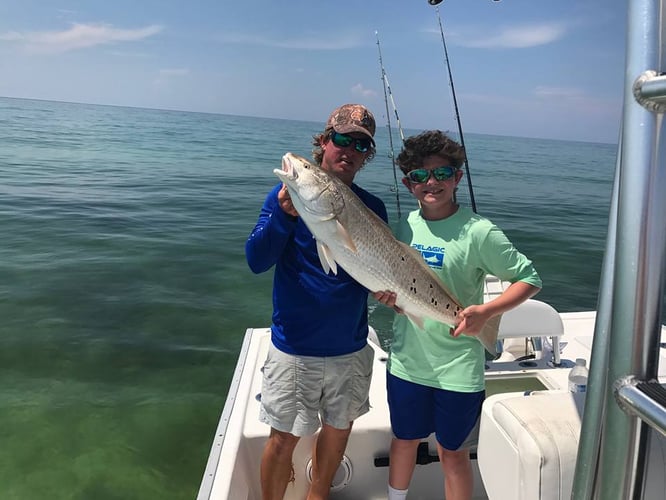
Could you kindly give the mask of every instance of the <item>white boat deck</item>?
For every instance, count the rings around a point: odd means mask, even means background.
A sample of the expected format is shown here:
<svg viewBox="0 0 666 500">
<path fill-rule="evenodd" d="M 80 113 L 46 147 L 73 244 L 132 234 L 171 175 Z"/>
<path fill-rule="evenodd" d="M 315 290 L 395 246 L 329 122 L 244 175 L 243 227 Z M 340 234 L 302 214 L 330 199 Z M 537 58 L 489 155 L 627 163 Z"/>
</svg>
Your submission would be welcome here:
<svg viewBox="0 0 666 500">
<path fill-rule="evenodd" d="M 233 500 L 260 499 L 259 467 L 262 450 L 270 428 L 258 420 L 262 376 L 261 369 L 270 341 L 270 330 L 266 328 L 248 330 L 229 394 L 214 442 L 198 499 Z M 334 483 L 342 487 L 332 491 L 331 499 L 385 499 L 388 474 L 387 466 L 391 435 L 385 389 L 385 371 L 386 353 L 375 343 L 371 343 L 375 350 L 374 369 L 370 397 L 372 407 L 369 413 L 357 419 L 346 451 L 347 463 L 339 470 Z M 516 337 L 505 331 L 501 336 L 507 337 L 506 344 L 513 344 L 498 361 L 489 362 L 486 374 L 488 394 L 533 390 L 566 391 L 568 373 L 576 358 L 590 359 L 595 313 L 588 311 L 559 314 L 564 331 L 561 341 L 561 367 L 554 367 L 550 361 L 550 353 L 542 357 L 520 359 L 525 340 L 520 334 Z M 410 499 L 442 498 L 443 480 L 440 464 L 435 462 L 417 466 L 410 488 Z M 305 497 L 308 485 L 308 466 L 313 438 L 302 438 L 294 453 L 295 481 L 289 485 L 285 499 L 301 499 Z M 662 333 L 660 381 L 666 380 L 666 334 Z M 482 499 L 488 498 L 476 466 L 475 498 Z M 432 435 L 429 441 L 429 454 L 436 458 L 434 439 Z M 522 325 L 529 325 L 531 320 L 523 315 Z M 548 321 L 538 321 L 534 328 L 542 327 Z"/>
</svg>

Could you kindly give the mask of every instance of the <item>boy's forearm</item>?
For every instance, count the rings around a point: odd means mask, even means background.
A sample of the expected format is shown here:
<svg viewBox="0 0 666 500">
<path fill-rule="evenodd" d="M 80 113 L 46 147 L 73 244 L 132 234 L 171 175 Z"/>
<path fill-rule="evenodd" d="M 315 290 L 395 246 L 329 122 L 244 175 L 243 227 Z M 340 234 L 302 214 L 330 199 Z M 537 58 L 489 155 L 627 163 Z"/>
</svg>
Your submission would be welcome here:
<svg viewBox="0 0 666 500">
<path fill-rule="evenodd" d="M 513 283 L 499 296 L 488 303 L 484 304 L 492 317 L 499 315 L 516 307 L 539 292 L 540 288 L 522 281 L 518 281 Z"/>
</svg>

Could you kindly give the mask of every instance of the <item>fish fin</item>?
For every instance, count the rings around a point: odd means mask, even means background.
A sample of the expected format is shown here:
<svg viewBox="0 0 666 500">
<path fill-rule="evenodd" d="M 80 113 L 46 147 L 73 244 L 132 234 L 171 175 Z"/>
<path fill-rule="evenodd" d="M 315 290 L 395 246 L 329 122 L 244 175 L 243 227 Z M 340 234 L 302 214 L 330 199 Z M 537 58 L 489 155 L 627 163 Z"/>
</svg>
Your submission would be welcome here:
<svg viewBox="0 0 666 500">
<path fill-rule="evenodd" d="M 498 355 L 497 346 L 497 341 L 500 321 L 501 319 L 501 314 L 488 320 L 480 332 L 477 337 L 484 347 L 491 355 L 496 356 Z"/>
<path fill-rule="evenodd" d="M 325 273 L 328 274 L 332 269 L 333 274 L 337 275 L 337 264 L 333 257 L 329 248 L 324 244 L 317 240 L 316 245 L 320 262 Z"/>
<path fill-rule="evenodd" d="M 341 239 L 345 247 L 354 253 L 359 253 L 349 233 L 340 222 L 336 220 L 336 230 L 338 235 Z"/>
</svg>

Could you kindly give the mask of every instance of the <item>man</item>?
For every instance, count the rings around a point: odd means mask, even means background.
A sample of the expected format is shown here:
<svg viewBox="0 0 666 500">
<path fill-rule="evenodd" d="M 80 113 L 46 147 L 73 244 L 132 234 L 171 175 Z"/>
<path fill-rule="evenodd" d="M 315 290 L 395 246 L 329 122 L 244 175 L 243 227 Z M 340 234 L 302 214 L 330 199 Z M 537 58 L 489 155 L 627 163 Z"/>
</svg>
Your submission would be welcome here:
<svg viewBox="0 0 666 500">
<path fill-rule="evenodd" d="M 342 458 L 354 420 L 369 410 L 369 390 L 373 358 L 372 348 L 367 344 L 368 325 L 367 290 L 355 281 L 343 270 L 339 269 L 337 275 L 325 273 L 321 266 L 314 238 L 293 207 L 286 185 L 278 185 L 267 195 L 257 223 L 246 244 L 246 254 L 249 266 L 256 273 L 265 272 L 275 265 L 273 295 L 272 340 L 264 367 L 260 419 L 272 427 L 260 464 L 263 500 L 282 499 L 292 474 L 292 454 L 300 437 L 314 434 L 321 427 L 313 452 L 312 482 L 307 499 L 312 500 L 327 499 L 332 480 Z M 387 213 L 382 201 L 353 183 L 355 175 L 375 154 L 374 134 L 376 127 L 372 113 L 361 104 L 345 104 L 332 112 L 323 132 L 313 137 L 313 158 L 320 167 L 345 182 L 369 208 L 386 221 Z"/>
</svg>

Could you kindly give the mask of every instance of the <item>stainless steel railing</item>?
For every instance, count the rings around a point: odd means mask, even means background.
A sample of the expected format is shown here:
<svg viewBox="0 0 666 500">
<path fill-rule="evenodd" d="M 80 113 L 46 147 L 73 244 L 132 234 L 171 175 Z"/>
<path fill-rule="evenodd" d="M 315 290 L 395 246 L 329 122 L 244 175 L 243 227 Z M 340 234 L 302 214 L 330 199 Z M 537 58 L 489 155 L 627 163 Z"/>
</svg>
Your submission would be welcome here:
<svg viewBox="0 0 666 500">
<path fill-rule="evenodd" d="M 662 302 L 664 288 L 666 255 L 666 167 L 663 163 L 666 138 L 663 134 L 666 88 L 664 77 L 664 0 L 627 0 L 628 18 L 624 104 L 606 252 L 602 274 L 588 389 L 572 496 L 576 500 L 591 499 L 618 500 L 643 498 L 648 441 L 654 428 L 664 433 L 664 390 L 657 382 Z"/>
</svg>

